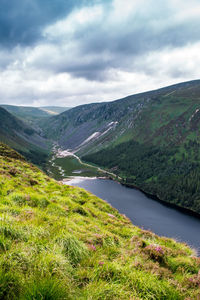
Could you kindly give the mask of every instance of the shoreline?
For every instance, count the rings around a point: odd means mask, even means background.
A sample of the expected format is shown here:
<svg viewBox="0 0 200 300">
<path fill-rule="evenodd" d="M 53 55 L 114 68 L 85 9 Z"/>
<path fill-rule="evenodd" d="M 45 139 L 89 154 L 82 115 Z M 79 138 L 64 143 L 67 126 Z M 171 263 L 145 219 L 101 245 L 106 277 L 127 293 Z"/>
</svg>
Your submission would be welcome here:
<svg viewBox="0 0 200 300">
<path fill-rule="evenodd" d="M 95 179 L 108 180 L 111 178 L 105 177 L 101 177 L 95 176 L 91 177 L 87 176 L 68 176 L 68 177 L 61 180 L 63 182 L 67 182 L 73 180 L 78 179 L 82 180 L 80 179 L 92 179 L 90 180 Z"/>
<path fill-rule="evenodd" d="M 118 182 L 122 185 L 128 188 L 134 189 L 138 190 L 148 197 L 168 207 L 174 208 L 175 209 L 186 214 L 197 218 L 200 219 L 200 214 L 187 208 L 179 206 L 173 203 L 167 202 L 161 199 L 156 195 L 146 192 L 140 188 L 136 186 L 124 183 Z"/>
<path fill-rule="evenodd" d="M 62 180 L 63 183 L 66 182 L 73 180 L 79 179 L 81 180 L 88 179 L 92 180 L 96 179 L 105 180 L 111 180 L 128 188 L 137 190 L 141 192 L 149 198 L 162 204 L 166 206 L 177 210 L 188 215 L 195 217 L 199 219 L 200 219 L 200 214 L 187 208 L 182 207 L 177 205 L 173 203 L 167 202 L 161 199 L 156 195 L 146 192 L 142 189 L 137 186 L 129 184 L 123 183 L 111 177 L 96 177 L 72 176 Z"/>
<path fill-rule="evenodd" d="M 158 197 L 149 193 L 144 192 L 142 189 L 136 186 L 124 184 L 120 183 L 120 182 L 107 177 L 82 177 L 74 176 L 70 178 L 65 179 L 67 180 L 62 181 L 64 185 L 65 184 L 70 185 L 70 183 L 67 183 L 74 179 L 75 180 L 80 180 L 80 182 L 88 179 L 93 180 L 97 179 L 104 180 L 111 180 L 127 188 L 128 188 L 139 191 L 152 200 L 158 202 L 164 206 L 169 207 L 173 209 L 179 213 L 179 212 L 186 216 L 191 216 L 195 218 L 199 221 L 200 217 L 200 215 L 199 214 L 187 209 L 178 206 L 164 201 L 159 199 Z M 169 238 L 173 239 L 177 242 L 182 243 L 186 243 L 189 247 L 195 251 L 196 255 L 196 256 L 200 257 L 200 250 L 199 246 L 195 246 L 191 243 L 182 239 L 178 239 L 174 237 L 167 235 Z M 165 236 L 165 234 L 161 233 L 163 234 L 155 233 L 160 236 Z M 140 225 L 135 225 L 137 226 L 141 228 L 143 227 Z M 75 186 L 79 186 L 77 182 L 76 182 Z M 155 231 L 152 229 L 148 229 L 153 232 Z M 133 220 L 130 221 L 134 224 Z M 109 204 L 114 207 L 113 204 Z M 106 200 L 102 198 L 105 202 Z M 118 211 L 120 211 L 119 208 Z"/>
<path fill-rule="evenodd" d="M 62 151 L 61 149 L 58 149 L 57 153 L 56 154 L 56 150 L 54 154 L 59 156 L 63 158 L 69 156 L 71 156 L 77 159 L 80 163 L 80 164 L 92 167 L 106 175 L 104 176 L 87 177 L 83 176 L 69 176 L 66 178 L 64 178 L 60 181 L 64 183 L 72 180 L 76 180 L 80 179 L 81 180 L 86 179 L 90 180 L 95 179 L 108 180 L 112 180 L 125 187 L 138 190 L 148 197 L 155 201 L 156 201 L 168 207 L 174 208 L 175 209 L 186 214 L 197 218 L 200 219 L 200 213 L 198 213 L 188 208 L 183 207 L 173 203 L 167 202 L 159 198 L 158 196 L 145 191 L 141 188 L 135 185 L 122 182 L 120 177 L 119 177 L 115 174 L 108 171 L 104 170 L 97 166 L 90 165 L 90 164 L 86 162 L 82 162 L 82 161 L 78 156 L 73 153 L 66 150 Z"/>
</svg>

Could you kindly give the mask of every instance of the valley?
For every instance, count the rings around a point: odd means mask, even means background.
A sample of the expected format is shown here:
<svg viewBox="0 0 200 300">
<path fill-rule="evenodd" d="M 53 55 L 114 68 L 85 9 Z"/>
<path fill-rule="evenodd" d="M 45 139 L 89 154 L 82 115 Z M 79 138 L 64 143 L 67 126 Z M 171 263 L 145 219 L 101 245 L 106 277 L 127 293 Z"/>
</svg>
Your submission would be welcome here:
<svg viewBox="0 0 200 300">
<path fill-rule="evenodd" d="M 0 15 L 0 300 L 200 300 L 200 79 L 198 66 L 200 62 L 200 0 L 165 1 L 113 0 L 50 0 L 1 0 Z"/>
<path fill-rule="evenodd" d="M 48 160 L 47 167 L 48 165 L 47 173 L 57 180 L 61 180 L 66 178 L 75 176 L 92 177 L 96 177 L 109 178 L 115 179 L 116 175 L 115 174 L 108 171 L 106 171 L 96 166 L 92 166 L 92 164 L 90 164 L 83 162 L 82 161 L 77 155 L 72 152 L 67 151 L 69 150 L 64 150 L 60 149 L 58 145 L 54 145 L 52 149 L 52 153 L 50 159 Z"/>
<path fill-rule="evenodd" d="M 200 203 L 199 126 L 198 89 L 200 82 L 190 82 L 147 93 L 136 95 L 109 103 L 91 104 L 73 108 L 53 116 L 39 117 L 39 121 L 33 121 L 33 116 L 26 116 L 24 121 L 0 107 L 1 119 L 0 140 L 14 148 L 18 153 L 0 142 L 0 245 L 1 249 L 0 297 L 7 299 L 40 299 L 41 295 L 50 299 L 89 299 L 90 295 L 95 299 L 149 299 L 149 295 L 154 299 L 196 299 L 199 295 L 199 227 L 199 219 L 155 201 L 134 189 L 128 189 L 120 184 L 136 187 L 152 195 L 156 195 L 163 201 L 199 213 Z M 181 95 L 189 90 L 193 92 L 187 100 Z M 40 168 L 27 162 L 26 158 Z"/>
<path fill-rule="evenodd" d="M 19 108 L 25 116 L 26 124 L 17 117 L 9 115 L 9 119 L 17 118 L 23 129 L 18 131 L 18 126 L 13 130 L 13 125 L 9 124 L 14 136 L 3 131 L 1 140 L 7 143 L 45 170 L 52 176 L 58 179 L 64 176 L 76 176 L 80 175 L 92 177 L 101 176 L 102 170 L 109 176 L 129 186 L 137 187 L 147 193 L 157 197 L 162 200 L 191 210 L 200 214 L 200 150 L 200 108 L 199 104 L 200 94 L 200 81 L 197 80 L 178 84 L 153 91 L 133 95 L 111 102 L 89 104 L 67 109 L 59 114 L 59 108 L 55 109 L 57 114 L 44 117 L 39 116 L 40 120 L 33 124 L 33 112 L 23 108 Z M 52 153 L 54 143 L 67 154 L 67 157 L 56 157 Z M 43 114 L 48 112 L 38 109 Z M 16 114 L 17 109 L 12 107 Z M 68 152 L 73 153 L 69 157 Z"/>
<path fill-rule="evenodd" d="M 78 156 L 77 156 L 73 153 L 66 150 L 62 150 L 57 146 L 59 145 L 54 145 L 52 150 L 52 154 L 48 162 L 48 167 L 47 171 L 49 175 L 58 180 L 61 180 L 67 177 L 77 176 L 94 177 L 98 176 L 98 177 L 102 175 L 102 173 L 97 167 L 93 167 L 90 165 L 83 163 Z"/>
<path fill-rule="evenodd" d="M 199 150 L 200 142 L 200 109 L 199 105 L 200 93 L 200 80 L 178 84 L 157 90 L 134 95 L 108 103 L 97 103 L 78 106 L 49 119 L 51 126 L 44 122 L 42 128 L 46 137 L 58 143 L 62 148 L 74 153 L 84 161 L 113 173 L 120 178 L 122 183 L 130 186 L 137 187 L 144 191 L 157 197 L 162 200 L 191 210 L 200 214 L 200 154 Z"/>
<path fill-rule="evenodd" d="M 76 299 L 128 299 L 132 298 L 149 299 L 150 294 L 152 299 L 198 299 L 199 293 L 199 275 L 200 261 L 195 252 L 185 244 L 166 237 L 160 237 L 150 231 L 142 229 L 132 224 L 128 218 L 121 214 L 109 204 L 83 189 L 62 184 L 50 178 L 36 167 L 30 164 L 19 154 L 0 142 L 0 239 L 1 243 L 0 268 L 0 298 L 5 299 L 49 299 L 54 300 L 67 299 L 71 300 Z"/>
</svg>

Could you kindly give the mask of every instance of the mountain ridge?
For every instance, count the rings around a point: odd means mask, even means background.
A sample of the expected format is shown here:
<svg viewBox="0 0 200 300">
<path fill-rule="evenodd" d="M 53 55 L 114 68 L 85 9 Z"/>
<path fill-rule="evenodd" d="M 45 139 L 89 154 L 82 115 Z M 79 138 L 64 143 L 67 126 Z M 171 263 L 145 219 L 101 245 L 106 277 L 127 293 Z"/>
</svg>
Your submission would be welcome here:
<svg viewBox="0 0 200 300">
<path fill-rule="evenodd" d="M 62 149 L 75 153 L 85 161 L 107 169 L 116 174 L 125 184 L 136 186 L 145 192 L 155 195 L 162 200 L 200 213 L 200 151 L 200 81 L 198 80 L 178 84 L 152 91 L 126 97 L 112 102 L 96 103 L 78 106 L 53 117 L 43 119 L 40 124 L 43 130 L 42 135 L 47 143 L 57 143 Z M 17 134 L 17 139 L 24 138 L 24 133 Z M 31 142 L 37 143 L 42 137 Z"/>
<path fill-rule="evenodd" d="M 124 98 L 110 102 L 96 103 L 83 105 L 73 108 L 69 111 L 63 113 L 58 116 L 50 118 L 49 120 L 52 124 L 49 130 L 44 124 L 44 129 L 48 137 L 53 138 L 58 135 L 58 141 L 63 148 L 68 148 L 80 154 L 88 152 L 93 152 L 100 148 L 95 146 L 95 140 L 91 139 L 91 140 L 87 148 L 85 144 L 81 152 L 79 146 L 93 134 L 98 131 L 105 136 L 99 139 L 99 143 L 104 147 L 110 144 L 110 142 L 116 142 L 116 138 L 109 134 L 108 129 L 112 132 L 113 128 L 109 128 L 109 124 L 112 122 L 122 123 L 118 125 L 118 129 L 113 131 L 119 138 L 129 140 L 126 136 L 130 135 L 126 127 L 132 129 L 134 124 L 131 124 L 131 118 L 138 118 L 137 114 L 140 114 L 144 107 L 148 106 L 148 102 L 155 102 L 155 98 L 165 95 L 169 96 L 169 93 L 180 91 L 181 89 L 185 88 L 186 90 L 200 85 L 200 80 L 185 82 L 160 89 L 128 96 Z M 94 144 L 90 143 L 93 140 Z M 109 140 L 107 144 L 106 139 Z M 75 132 L 77 127 L 77 133 Z"/>
<path fill-rule="evenodd" d="M 145 192 L 155 195 L 162 200 L 193 210 L 200 214 L 200 163 L 200 100 L 200 80 L 173 85 L 161 89 L 130 96 L 113 102 L 92 104 L 79 106 L 50 119 L 48 125 L 44 129 L 48 138 L 55 140 L 62 148 L 74 152 L 85 161 L 112 171 L 123 180 L 122 182 L 133 186 L 137 186 Z"/>
<path fill-rule="evenodd" d="M 16 117 L 10 113 L 4 108 L 0 107 L 0 141 L 5 143 L 12 147 L 31 160 L 35 163 L 39 165 L 45 164 L 46 158 L 47 158 L 48 148 L 46 141 L 36 130 L 26 123 Z"/>
<path fill-rule="evenodd" d="M 1 107 L 5 109 L 13 115 L 23 121 L 27 122 L 30 126 L 35 127 L 38 131 L 39 127 L 38 124 L 42 119 L 47 118 L 53 115 L 56 115 L 68 109 L 66 106 L 66 108 L 62 107 L 54 106 L 39 107 L 23 106 L 19 106 L 4 104 L 0 104 L 0 108 Z"/>
</svg>

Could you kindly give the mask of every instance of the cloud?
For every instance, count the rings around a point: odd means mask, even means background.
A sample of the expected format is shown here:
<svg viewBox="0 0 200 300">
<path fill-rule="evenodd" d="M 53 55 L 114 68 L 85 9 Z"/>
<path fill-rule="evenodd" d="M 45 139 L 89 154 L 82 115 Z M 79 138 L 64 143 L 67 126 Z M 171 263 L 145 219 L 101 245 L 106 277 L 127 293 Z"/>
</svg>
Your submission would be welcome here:
<svg viewBox="0 0 200 300">
<path fill-rule="evenodd" d="M 118 99 L 127 95 L 158 88 L 163 86 L 187 80 L 198 78 L 199 73 L 196 65 L 200 65 L 200 60 L 199 51 L 200 43 L 174 49 L 166 49 L 160 52 L 158 51 L 153 52 L 146 56 L 141 57 L 135 64 L 133 71 L 129 71 L 110 68 L 107 72 L 107 81 L 91 80 L 81 77 L 77 78 L 67 73 L 55 73 L 48 70 L 41 70 L 24 65 L 20 67 L 16 64 L 4 71 L 0 73 L 0 95 L 1 103 L 19 104 L 39 106 L 42 105 L 50 105 L 73 106 L 85 103 L 93 102 L 108 101 Z"/>
<path fill-rule="evenodd" d="M 40 105 L 51 104 L 71 106 L 96 101 L 107 101 L 145 90 L 152 89 L 186 80 L 195 79 L 199 77 L 197 66 L 200 62 L 200 41 L 198 29 L 200 25 L 200 5 L 198 0 L 164 0 L 159 2 L 155 0 L 126 0 L 126 6 L 124 0 L 102 1 L 54 0 L 50 1 L 28 0 L 20 0 L 20 6 L 17 6 L 16 0 L 2 1 L 4 13 L 0 12 L 0 102 L 4 102 L 20 104 Z"/>
<path fill-rule="evenodd" d="M 114 0 L 111 4 L 106 6 L 102 4 L 96 5 L 92 7 L 86 7 L 74 11 L 66 18 L 46 28 L 43 33 L 46 39 L 49 43 L 58 45 L 54 61 L 49 62 L 49 67 L 58 72 L 67 72 L 76 77 L 83 77 L 92 80 L 107 80 L 107 72 L 110 68 L 131 70 L 138 58 L 151 52 L 159 49 L 183 47 L 189 43 L 194 43 L 199 40 L 199 34 L 198 29 L 200 25 L 200 20 L 197 12 L 200 11 L 200 6 L 197 1 L 193 1 L 194 7 L 190 8 L 185 0 L 177 1 L 175 6 L 173 1 L 162 1 L 162 5 L 153 0 L 127 1 L 125 6 L 123 0 Z M 40 61 L 45 61 L 41 56 Z"/>
<path fill-rule="evenodd" d="M 30 45 L 35 42 L 42 38 L 41 33 L 44 27 L 53 23 L 62 18 L 66 17 L 75 7 L 79 7 L 85 4 L 85 1 L 73 0 L 19 0 L 21 1 L 13 0 L 1 0 L 0 21 L 0 36 L 1 46 L 12 47 L 18 45 Z M 89 3 L 93 4 L 93 0 Z"/>
</svg>

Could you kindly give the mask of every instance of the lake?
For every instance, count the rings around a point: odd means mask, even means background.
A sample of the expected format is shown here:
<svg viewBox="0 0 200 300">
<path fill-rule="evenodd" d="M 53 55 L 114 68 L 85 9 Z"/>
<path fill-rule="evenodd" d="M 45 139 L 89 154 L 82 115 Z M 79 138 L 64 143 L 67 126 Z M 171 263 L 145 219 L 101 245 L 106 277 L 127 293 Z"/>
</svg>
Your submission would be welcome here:
<svg viewBox="0 0 200 300">
<path fill-rule="evenodd" d="M 91 192 L 97 196 L 105 200 L 118 210 L 121 213 L 126 215 L 131 220 L 133 224 L 145 229 L 150 230 L 159 235 L 174 238 L 178 241 L 186 242 L 187 244 L 196 249 L 200 256 L 200 219 L 165 205 L 150 198 L 138 190 L 125 187 L 118 183 L 111 180 L 106 180 L 90 178 L 83 178 L 76 177 L 65 183 L 67 184 L 83 188 Z"/>
</svg>

